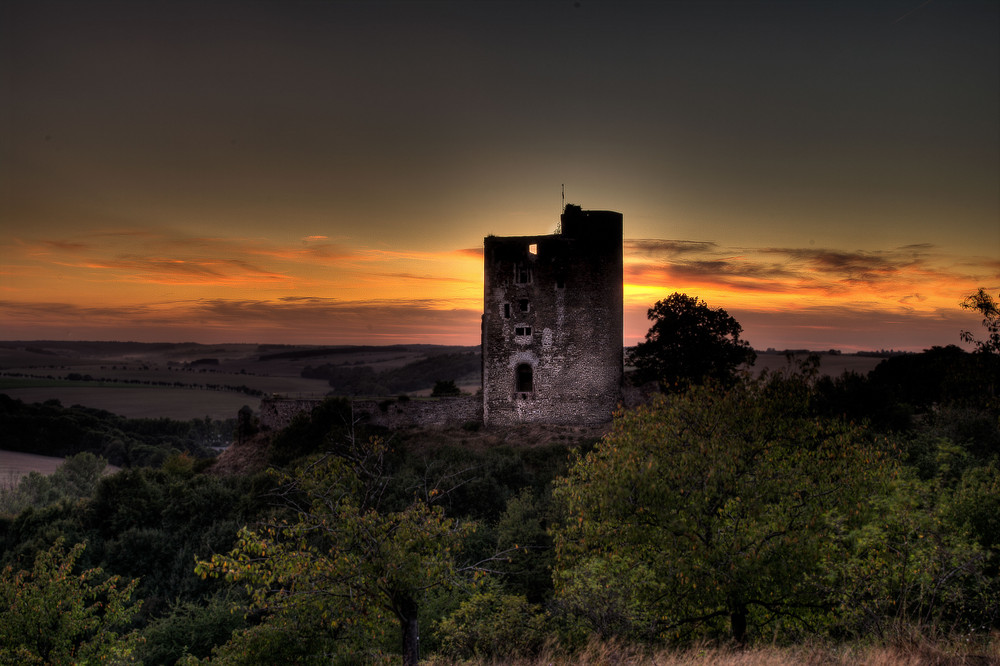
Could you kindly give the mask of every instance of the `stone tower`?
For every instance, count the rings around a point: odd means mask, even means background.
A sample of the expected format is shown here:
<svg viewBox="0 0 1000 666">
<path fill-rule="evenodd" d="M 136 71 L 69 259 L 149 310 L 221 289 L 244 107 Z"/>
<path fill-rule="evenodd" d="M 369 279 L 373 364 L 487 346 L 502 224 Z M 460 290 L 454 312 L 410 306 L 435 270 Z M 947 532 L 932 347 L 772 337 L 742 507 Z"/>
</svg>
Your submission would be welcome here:
<svg viewBox="0 0 1000 666">
<path fill-rule="evenodd" d="M 583 211 L 579 206 L 567 205 L 562 215 L 560 232 L 552 235 L 484 238 L 484 310 L 482 326 L 483 420 L 488 426 L 528 423 L 591 424 L 609 421 L 620 397 L 623 368 L 623 215 L 612 211 Z"/>
</svg>

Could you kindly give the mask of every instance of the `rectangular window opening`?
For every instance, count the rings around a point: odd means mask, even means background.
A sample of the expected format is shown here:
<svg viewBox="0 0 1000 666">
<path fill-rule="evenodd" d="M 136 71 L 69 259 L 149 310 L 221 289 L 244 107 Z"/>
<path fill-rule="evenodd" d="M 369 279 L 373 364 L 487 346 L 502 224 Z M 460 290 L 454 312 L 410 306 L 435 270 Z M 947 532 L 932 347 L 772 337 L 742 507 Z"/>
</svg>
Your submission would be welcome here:
<svg viewBox="0 0 1000 666">
<path fill-rule="evenodd" d="M 515 327 L 515 335 L 520 336 L 529 336 L 533 333 L 531 327 Z"/>
<path fill-rule="evenodd" d="M 515 270 L 515 279 L 517 283 L 526 284 L 531 282 L 531 272 L 527 265 L 522 264 L 518 264 Z"/>
<path fill-rule="evenodd" d="M 529 312 L 529 303 L 528 299 L 519 299 L 519 308 L 521 312 Z"/>
<path fill-rule="evenodd" d="M 503 310 L 504 314 L 504 318 L 510 318 L 511 313 L 510 304 L 508 303 L 504 303 Z"/>
<path fill-rule="evenodd" d="M 538 247 L 537 243 L 531 243 L 533 244 L 529 244 L 528 249 L 529 254 L 533 255 L 537 255 L 538 253 Z"/>
</svg>

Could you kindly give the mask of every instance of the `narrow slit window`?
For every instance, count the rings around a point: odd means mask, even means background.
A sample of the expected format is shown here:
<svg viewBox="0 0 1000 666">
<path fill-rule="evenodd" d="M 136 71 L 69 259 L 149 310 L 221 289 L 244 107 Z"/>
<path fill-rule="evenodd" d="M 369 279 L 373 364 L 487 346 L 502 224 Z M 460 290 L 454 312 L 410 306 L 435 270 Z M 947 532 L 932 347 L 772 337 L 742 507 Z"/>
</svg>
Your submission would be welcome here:
<svg viewBox="0 0 1000 666">
<path fill-rule="evenodd" d="M 511 314 L 511 310 L 510 305 L 509 303 L 505 303 L 503 307 L 504 317 L 505 318 L 510 318 Z"/>
<path fill-rule="evenodd" d="M 533 370 L 530 364 L 519 364 L 516 369 L 516 391 L 522 393 L 533 391 Z"/>
</svg>

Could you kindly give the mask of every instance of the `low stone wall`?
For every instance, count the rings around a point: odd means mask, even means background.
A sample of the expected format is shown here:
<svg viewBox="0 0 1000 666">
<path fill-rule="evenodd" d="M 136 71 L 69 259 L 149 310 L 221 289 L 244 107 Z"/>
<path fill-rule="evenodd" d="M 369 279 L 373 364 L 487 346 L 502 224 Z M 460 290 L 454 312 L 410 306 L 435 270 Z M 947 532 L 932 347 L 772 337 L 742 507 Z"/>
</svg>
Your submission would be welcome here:
<svg viewBox="0 0 1000 666">
<path fill-rule="evenodd" d="M 262 430 L 279 430 L 289 425 L 297 414 L 310 411 L 323 400 L 317 399 L 295 399 L 273 398 L 262 398 L 259 413 L 259 425 Z"/>
<path fill-rule="evenodd" d="M 390 428 L 406 426 L 440 426 L 452 424 L 459 425 L 469 422 L 482 423 L 482 396 L 458 396 L 453 397 L 430 399 L 413 399 L 402 401 L 394 399 L 378 400 L 354 400 L 355 413 L 367 413 L 370 423 Z"/>
<path fill-rule="evenodd" d="M 458 396 L 445 398 L 400 400 L 392 398 L 382 400 L 366 399 L 352 401 L 356 417 L 365 418 L 370 423 L 390 428 L 410 426 L 438 426 L 452 424 L 459 425 L 469 422 L 482 423 L 482 396 Z M 260 405 L 259 422 L 262 430 L 278 430 L 288 426 L 297 414 L 310 411 L 322 401 L 317 399 L 263 398 Z"/>
</svg>

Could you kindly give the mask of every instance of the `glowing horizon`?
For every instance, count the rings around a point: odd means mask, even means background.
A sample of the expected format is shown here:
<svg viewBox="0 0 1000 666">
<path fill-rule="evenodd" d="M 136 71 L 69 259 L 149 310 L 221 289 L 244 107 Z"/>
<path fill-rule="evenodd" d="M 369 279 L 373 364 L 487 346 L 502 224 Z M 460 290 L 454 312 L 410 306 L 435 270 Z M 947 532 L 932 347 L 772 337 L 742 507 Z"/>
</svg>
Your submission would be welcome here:
<svg viewBox="0 0 1000 666">
<path fill-rule="evenodd" d="M 82 238 L 16 239 L 17 252 L 0 290 L 5 339 L 118 339 L 123 331 L 142 341 L 242 342 L 319 344 L 426 343 L 478 345 L 482 297 L 482 248 L 432 252 L 350 247 L 350 240 L 313 234 L 279 246 L 258 238 L 193 237 L 185 234 L 117 232 Z M 961 328 L 976 329 L 976 318 L 957 307 L 962 298 L 1000 274 L 1000 262 L 986 257 L 956 257 L 927 244 L 874 252 L 784 248 L 731 248 L 704 241 L 625 239 L 625 345 L 636 343 L 649 327 L 644 313 L 654 302 L 676 291 L 703 298 L 711 307 L 723 307 L 744 324 L 744 337 L 757 348 L 922 349 L 933 345 L 958 344 Z M 924 339 L 877 340 L 868 330 L 874 320 L 898 334 L 908 328 L 931 331 Z"/>
<path fill-rule="evenodd" d="M 677 290 L 736 316 L 755 348 L 917 349 L 960 342 L 959 331 L 980 325 L 957 305 L 978 287 L 1000 291 L 1000 3 L 925 3 L 915 8 L 890 0 L 861 3 L 564 3 L 377 2 L 145 3 L 8 0 L 0 34 L 0 338 L 237 341 L 323 344 L 397 342 L 478 343 L 482 300 L 482 238 L 552 233 L 564 202 L 623 213 L 625 240 L 625 344 L 643 338 L 646 308 Z"/>
</svg>

